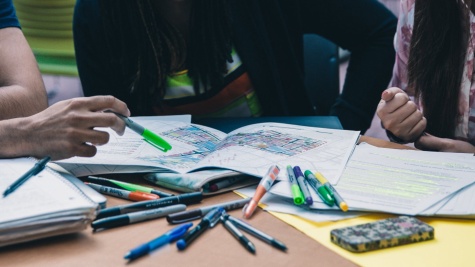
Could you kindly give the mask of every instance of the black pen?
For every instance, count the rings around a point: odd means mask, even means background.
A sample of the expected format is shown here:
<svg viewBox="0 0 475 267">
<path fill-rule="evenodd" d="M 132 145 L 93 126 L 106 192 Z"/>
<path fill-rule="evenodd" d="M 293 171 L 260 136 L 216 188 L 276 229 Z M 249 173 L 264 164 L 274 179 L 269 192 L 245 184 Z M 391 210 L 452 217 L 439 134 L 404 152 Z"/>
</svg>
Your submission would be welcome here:
<svg viewBox="0 0 475 267">
<path fill-rule="evenodd" d="M 229 220 L 228 221 L 229 216 L 224 211 L 220 218 L 225 228 L 251 253 L 255 254 L 255 247 L 253 243 L 237 229 L 235 225 Z"/>
<path fill-rule="evenodd" d="M 167 206 L 178 204 L 189 204 L 198 203 L 202 200 L 203 196 L 201 192 L 195 192 L 191 193 L 187 193 L 159 199 L 146 201 L 142 201 L 134 203 L 123 205 L 113 207 L 100 210 L 95 218 L 98 219 L 132 212 L 144 210 L 157 208 Z"/>
<path fill-rule="evenodd" d="M 280 241 L 266 234 L 250 225 L 243 221 L 226 214 L 225 216 L 229 218 L 227 219 L 232 222 L 235 226 L 251 234 L 265 242 L 283 251 L 286 251 L 287 249 L 286 245 Z"/>
<path fill-rule="evenodd" d="M 130 213 L 116 216 L 109 217 L 94 221 L 91 225 L 94 230 L 101 228 L 111 228 L 121 226 L 153 219 L 163 217 L 170 213 L 182 211 L 186 209 L 186 205 L 182 204 L 175 205 L 159 208 L 149 210 L 134 212 Z"/>
<path fill-rule="evenodd" d="M 240 199 L 208 206 L 199 208 L 171 214 L 166 217 L 168 223 L 173 224 L 178 224 L 190 221 L 201 218 L 214 208 L 218 207 L 222 207 L 226 211 L 241 208 L 250 201 L 250 198 L 246 198 L 244 199 Z"/>
<path fill-rule="evenodd" d="M 177 247 L 179 250 L 183 250 L 189 246 L 193 241 L 207 229 L 213 227 L 219 222 L 221 214 L 224 212 L 224 208 L 219 207 L 214 209 L 204 216 L 200 223 L 195 227 L 185 234 L 181 239 L 177 241 Z"/>
<path fill-rule="evenodd" d="M 4 197 L 8 196 L 9 194 L 13 192 L 25 182 L 30 178 L 36 175 L 41 172 L 45 168 L 47 163 L 49 162 L 51 158 L 49 157 L 45 157 L 39 161 L 29 170 L 19 178 L 13 183 L 4 191 L 3 196 Z"/>
</svg>

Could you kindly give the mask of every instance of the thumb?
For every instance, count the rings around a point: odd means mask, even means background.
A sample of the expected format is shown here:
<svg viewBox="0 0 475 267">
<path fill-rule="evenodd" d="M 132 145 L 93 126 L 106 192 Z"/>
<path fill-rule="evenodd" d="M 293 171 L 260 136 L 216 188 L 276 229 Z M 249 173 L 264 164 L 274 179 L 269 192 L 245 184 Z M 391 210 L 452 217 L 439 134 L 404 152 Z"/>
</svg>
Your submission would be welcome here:
<svg viewBox="0 0 475 267">
<path fill-rule="evenodd" d="M 392 87 L 387 89 L 382 92 L 381 99 L 385 101 L 388 101 L 392 100 L 397 93 L 406 93 L 401 89 L 396 87 Z"/>
</svg>

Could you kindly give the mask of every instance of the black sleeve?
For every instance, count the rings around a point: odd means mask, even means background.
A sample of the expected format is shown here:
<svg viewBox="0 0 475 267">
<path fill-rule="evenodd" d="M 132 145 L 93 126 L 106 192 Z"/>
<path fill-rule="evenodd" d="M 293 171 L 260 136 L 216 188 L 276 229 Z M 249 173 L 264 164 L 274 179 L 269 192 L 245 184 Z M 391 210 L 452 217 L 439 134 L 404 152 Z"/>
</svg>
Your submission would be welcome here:
<svg viewBox="0 0 475 267">
<path fill-rule="evenodd" d="M 114 70 L 107 58 L 107 54 L 103 32 L 103 28 L 101 24 L 99 5 L 97 0 L 77 0 L 75 8 L 73 22 L 73 29 L 75 53 L 78 70 L 79 75 L 85 96 L 104 95 L 115 95 L 113 89 L 116 88 L 114 82 Z"/>
<path fill-rule="evenodd" d="M 350 51 L 351 55 L 342 93 L 332 108 L 331 115 L 338 116 L 345 129 L 363 129 L 363 133 L 370 125 L 382 92 L 388 86 L 392 73 L 395 56 L 393 41 L 397 23 L 397 18 L 383 5 L 375 0 L 302 0 L 301 5 L 304 31 L 318 34 L 330 40 L 339 46 Z"/>
</svg>

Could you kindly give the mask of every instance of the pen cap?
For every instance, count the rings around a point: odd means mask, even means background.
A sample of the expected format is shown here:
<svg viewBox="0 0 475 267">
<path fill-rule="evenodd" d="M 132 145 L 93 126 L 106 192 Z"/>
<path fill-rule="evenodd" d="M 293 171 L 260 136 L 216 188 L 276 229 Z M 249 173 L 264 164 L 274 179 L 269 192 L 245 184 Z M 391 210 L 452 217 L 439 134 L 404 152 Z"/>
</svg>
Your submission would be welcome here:
<svg viewBox="0 0 475 267">
<path fill-rule="evenodd" d="M 194 192 L 190 193 L 186 193 L 178 195 L 174 195 L 180 198 L 181 202 L 181 203 L 188 204 L 199 203 L 203 199 L 203 195 L 202 192 Z"/>
<path fill-rule="evenodd" d="M 219 221 L 222 214 L 223 214 L 224 210 L 222 207 L 217 207 L 212 210 L 204 216 L 203 220 L 207 220 L 209 223 L 209 227 L 211 228 L 215 226 Z"/>
<path fill-rule="evenodd" d="M 299 166 L 295 166 L 293 169 L 294 172 L 296 177 L 304 177 L 304 176 Z"/>
<path fill-rule="evenodd" d="M 168 223 L 173 224 L 177 224 L 181 223 L 198 219 L 202 217 L 202 215 L 201 210 L 197 209 L 193 210 L 191 210 L 179 212 L 167 215 L 166 219 Z"/>
<path fill-rule="evenodd" d="M 264 187 L 267 190 L 271 187 L 273 183 L 276 179 L 280 171 L 279 167 L 276 165 L 272 165 L 267 172 L 262 178 L 259 184 L 259 185 Z"/>
</svg>

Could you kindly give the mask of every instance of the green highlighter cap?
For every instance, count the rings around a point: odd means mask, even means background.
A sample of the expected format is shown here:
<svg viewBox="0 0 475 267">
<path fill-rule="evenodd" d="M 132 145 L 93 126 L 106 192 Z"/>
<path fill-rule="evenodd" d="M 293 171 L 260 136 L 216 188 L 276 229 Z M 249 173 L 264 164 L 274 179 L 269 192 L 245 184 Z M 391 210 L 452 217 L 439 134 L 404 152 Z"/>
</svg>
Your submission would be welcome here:
<svg viewBox="0 0 475 267">
<path fill-rule="evenodd" d="M 304 199 L 301 191 L 298 185 L 292 185 L 291 188 L 292 193 L 294 202 L 294 204 L 299 205 L 303 204 L 304 203 Z"/>
<path fill-rule="evenodd" d="M 165 152 L 171 149 L 172 148 L 170 144 L 160 137 L 154 133 L 147 129 L 144 129 L 142 136 L 145 140 L 156 147 Z"/>
<path fill-rule="evenodd" d="M 321 184 L 321 183 L 315 176 L 311 171 L 307 170 L 304 173 L 305 177 L 307 178 L 309 182 L 316 191 L 318 195 L 323 201 L 326 204 L 331 207 L 335 204 L 335 201 L 330 192 L 326 187 Z"/>
<path fill-rule="evenodd" d="M 293 170 L 291 166 L 289 164 L 287 167 L 287 170 L 289 181 L 291 184 L 291 191 L 293 198 L 294 204 L 296 205 L 300 205 L 304 203 L 304 197 L 302 192 L 298 184 Z"/>
<path fill-rule="evenodd" d="M 327 188 L 323 186 L 322 186 L 317 189 L 317 190 L 321 199 L 328 205 L 331 206 L 335 205 L 334 204 L 334 199 L 330 193 L 329 192 Z"/>
</svg>

